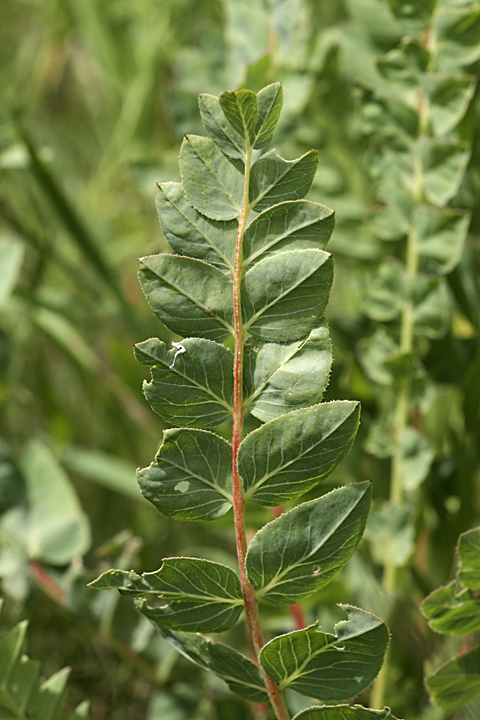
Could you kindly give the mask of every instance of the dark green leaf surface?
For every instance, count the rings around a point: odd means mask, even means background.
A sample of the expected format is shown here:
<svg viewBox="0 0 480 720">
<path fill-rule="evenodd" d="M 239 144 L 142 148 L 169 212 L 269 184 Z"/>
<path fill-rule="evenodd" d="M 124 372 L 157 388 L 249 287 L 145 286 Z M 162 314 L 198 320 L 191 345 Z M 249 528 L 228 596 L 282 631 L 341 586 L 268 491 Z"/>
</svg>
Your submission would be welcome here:
<svg viewBox="0 0 480 720">
<path fill-rule="evenodd" d="M 308 249 L 324 249 L 330 237 L 334 227 L 334 213 L 331 209 L 319 204 L 303 200 L 283 202 L 263 212 L 252 221 L 245 231 L 243 247 L 244 255 L 244 268 L 267 256 L 293 249 L 297 250 Z"/>
<path fill-rule="evenodd" d="M 420 267 L 422 271 L 433 274 L 447 274 L 457 265 L 461 257 L 470 221 L 470 213 L 464 211 L 451 209 L 438 209 L 427 206 L 420 206 L 415 210 L 414 222 L 417 232 L 417 245 L 420 256 Z"/>
<path fill-rule="evenodd" d="M 228 685 L 230 690 L 253 702 L 262 703 L 268 702 L 268 697 L 260 671 L 256 665 L 242 654 L 230 647 L 221 643 L 214 643 L 197 634 L 180 632 L 175 632 L 165 629 L 154 623 L 159 631 L 180 653 L 199 666 L 214 673 L 223 679 Z"/>
<path fill-rule="evenodd" d="M 210 428 L 220 425 L 231 417 L 233 404 L 233 355 L 227 348 L 215 342 L 199 338 L 187 338 L 180 343 L 175 343 L 171 350 L 167 350 L 165 343 L 155 337 L 135 345 L 136 358 L 144 364 L 150 366 L 152 378 L 150 382 L 144 381 L 144 393 L 153 410 L 168 422 L 178 426 L 196 426 Z"/>
<path fill-rule="evenodd" d="M 350 558 L 362 536 L 370 508 L 371 490 L 370 483 L 366 482 L 339 488 L 320 498 L 303 504 L 279 517 L 259 530 L 249 545 L 246 561 L 247 575 L 258 597 L 275 602 L 292 604 L 321 589 L 330 582 Z"/>
<path fill-rule="evenodd" d="M 292 161 L 285 160 L 272 151 L 261 157 L 251 168 L 249 199 L 250 208 L 258 212 L 265 210 L 274 205 L 289 200 L 295 200 L 303 198 L 309 190 L 313 181 L 318 163 L 318 154 L 316 150 L 312 150 L 299 158 Z"/>
<path fill-rule="evenodd" d="M 341 701 L 353 697 L 371 684 L 381 668 L 389 640 L 388 631 L 384 623 L 377 617 L 351 606 L 342 606 L 348 614 L 348 620 L 336 624 L 334 635 L 321 632 L 316 624 L 302 630 L 277 637 L 265 645 L 260 654 L 260 662 L 266 671 L 283 690 L 288 687 L 303 695 L 316 698 L 323 701 Z"/>
<path fill-rule="evenodd" d="M 446 710 L 457 710 L 480 697 L 480 647 L 475 649 L 460 656 L 445 664 L 435 673 L 427 679 L 427 685 L 432 695 L 433 700 L 437 705 Z"/>
<path fill-rule="evenodd" d="M 199 106 L 203 124 L 209 135 L 221 149 L 223 153 L 233 158 L 244 159 L 246 152 L 246 142 L 244 138 L 235 131 L 227 120 L 220 105 L 219 98 L 215 96 L 207 94 L 199 94 Z"/>
<path fill-rule="evenodd" d="M 257 93 L 258 117 L 257 123 L 255 129 L 255 136 L 253 142 L 253 147 L 259 149 L 263 148 L 269 145 L 272 139 L 279 119 L 283 101 L 283 92 L 281 83 L 274 83 L 265 87 Z"/>
<path fill-rule="evenodd" d="M 213 140 L 201 136 L 187 135 L 182 144 L 180 152 L 180 168 L 183 188 L 188 201 L 201 213 L 214 220 L 232 220 L 240 215 L 243 193 L 243 186 L 244 166 L 242 162 L 228 157 L 221 151 Z"/>
<path fill-rule="evenodd" d="M 258 118 L 257 95 L 248 89 L 244 89 L 231 92 L 224 92 L 220 94 L 219 99 L 220 105 L 226 117 L 232 128 L 252 146 L 255 139 L 255 129 Z"/>
<path fill-rule="evenodd" d="M 462 583 L 468 588 L 475 591 L 480 590 L 480 528 L 475 528 L 460 535 L 458 547 L 458 553 L 460 560 L 460 572 L 459 576 Z"/>
<path fill-rule="evenodd" d="M 235 221 L 215 221 L 208 218 L 197 211 L 187 201 L 180 183 L 169 182 L 157 184 L 156 206 L 162 229 L 171 247 L 177 254 L 195 258 L 214 265 L 224 272 L 231 273 L 233 269 L 236 237 L 239 224 Z"/>
<path fill-rule="evenodd" d="M 332 358 L 330 338 L 325 320 L 309 334 L 306 340 L 289 343 L 263 343 L 250 339 L 245 346 L 244 377 L 244 405 L 256 417 L 264 422 L 274 419 L 291 411 L 319 403 L 328 382 Z"/>
<path fill-rule="evenodd" d="M 480 631 L 480 598 L 475 596 L 471 590 L 465 589 L 458 591 L 458 586 L 455 581 L 448 585 L 440 588 L 431 593 L 422 603 L 422 611 L 428 619 L 432 628 L 438 632 L 458 636 Z"/>
<path fill-rule="evenodd" d="M 233 332 L 233 306 L 232 285 L 228 277 L 215 267 L 194 259 L 173 255 L 162 254 L 140 258 L 139 278 L 142 288 L 153 311 L 171 331 L 182 336 L 189 335 L 223 341 Z"/>
<path fill-rule="evenodd" d="M 221 437 L 207 431 L 183 429 L 170 429 L 164 432 L 164 441 L 153 462 L 149 467 L 137 472 L 137 478 L 143 494 L 162 514 L 181 520 L 214 520 L 227 512 L 232 504 L 232 478 L 231 461 L 232 453 L 230 444 Z"/>
<path fill-rule="evenodd" d="M 359 705 L 350 706 L 348 705 L 338 705 L 334 706 L 313 707 L 305 710 L 294 716 L 293 720 L 389 720 L 395 720 L 389 708 L 382 710 L 371 710 Z"/>
<path fill-rule="evenodd" d="M 287 342 L 303 338 L 318 324 L 327 304 L 333 278 L 333 263 L 330 255 L 320 250 L 294 250 L 285 252 L 263 259 L 246 273 L 242 286 L 242 314 L 245 327 L 253 336 L 262 340 L 274 342 Z"/>
<path fill-rule="evenodd" d="M 334 401 L 295 411 L 266 424 L 246 437 L 239 447 L 238 466 L 244 485 L 246 498 L 267 506 L 276 506 L 301 495 L 313 487 L 339 464 L 350 448 L 356 433 L 359 421 L 359 404 L 351 401 Z"/>
<path fill-rule="evenodd" d="M 430 116 L 433 130 L 436 137 L 441 137 L 449 133 L 458 124 L 465 114 L 475 91 L 476 80 L 475 76 L 468 75 L 425 74 L 423 78 L 423 85 L 430 107 Z"/>
<path fill-rule="evenodd" d="M 470 148 L 464 143 L 450 142 L 421 138 L 418 149 L 422 170 L 422 178 L 425 196 L 429 202 L 439 207 L 443 206 L 456 195 L 465 172 L 470 155 Z"/>
</svg>

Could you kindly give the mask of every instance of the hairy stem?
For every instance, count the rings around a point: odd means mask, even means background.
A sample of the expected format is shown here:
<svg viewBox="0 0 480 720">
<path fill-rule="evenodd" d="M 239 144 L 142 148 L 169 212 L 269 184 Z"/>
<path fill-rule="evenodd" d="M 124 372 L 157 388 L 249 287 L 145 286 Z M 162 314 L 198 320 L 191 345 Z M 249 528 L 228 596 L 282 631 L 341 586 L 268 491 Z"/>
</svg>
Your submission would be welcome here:
<svg viewBox="0 0 480 720">
<path fill-rule="evenodd" d="M 233 277 L 234 333 L 234 397 L 232 442 L 233 492 L 233 505 L 237 552 L 240 578 L 245 605 L 247 625 L 251 636 L 256 661 L 261 671 L 272 706 L 278 720 L 289 720 L 290 716 L 283 699 L 281 691 L 276 684 L 265 672 L 259 662 L 260 651 L 264 644 L 256 595 L 247 577 L 245 563 L 247 548 L 245 528 L 245 502 L 242 482 L 238 472 L 237 463 L 238 451 L 243 435 L 244 404 L 243 399 L 243 371 L 245 334 L 242 319 L 241 296 L 242 264 L 242 252 L 243 238 L 249 210 L 249 191 L 251 151 L 249 147 L 245 159 L 245 173 L 242 205 L 236 242 L 235 259 Z"/>
</svg>

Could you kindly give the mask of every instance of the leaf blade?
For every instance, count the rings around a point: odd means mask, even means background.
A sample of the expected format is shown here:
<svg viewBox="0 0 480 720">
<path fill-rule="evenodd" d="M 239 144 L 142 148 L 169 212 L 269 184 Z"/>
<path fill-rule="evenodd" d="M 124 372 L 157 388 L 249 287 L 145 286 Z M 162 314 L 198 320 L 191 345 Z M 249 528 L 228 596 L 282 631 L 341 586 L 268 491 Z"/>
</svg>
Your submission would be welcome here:
<svg viewBox="0 0 480 720">
<path fill-rule="evenodd" d="M 289 200 L 295 200 L 303 198 L 311 187 L 318 163 L 318 154 L 316 150 L 311 150 L 299 158 L 291 161 L 284 160 L 272 150 L 257 161 L 251 168 L 249 199 L 250 208 L 258 212 L 266 210 L 273 205 Z"/>
</svg>

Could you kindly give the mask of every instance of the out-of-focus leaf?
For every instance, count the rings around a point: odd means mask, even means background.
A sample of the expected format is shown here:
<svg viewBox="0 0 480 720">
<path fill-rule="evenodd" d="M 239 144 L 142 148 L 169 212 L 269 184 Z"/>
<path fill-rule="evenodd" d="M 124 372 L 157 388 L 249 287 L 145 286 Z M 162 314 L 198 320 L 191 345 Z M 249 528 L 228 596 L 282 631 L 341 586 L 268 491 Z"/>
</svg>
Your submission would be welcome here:
<svg viewBox="0 0 480 720">
<path fill-rule="evenodd" d="M 436 590 L 426 597 L 421 606 L 424 615 L 428 618 L 430 626 L 438 632 L 455 636 L 460 636 L 480 631 L 480 598 L 476 597 L 472 591 L 466 588 L 458 592 L 458 586 L 456 580 L 448 585 Z"/>
<path fill-rule="evenodd" d="M 422 170 L 422 179 L 424 192 L 427 200 L 436 206 L 442 207 L 457 194 L 470 157 L 470 149 L 467 144 L 450 141 L 421 138 L 418 143 L 418 149 Z"/>
<path fill-rule="evenodd" d="M 134 465 L 121 458 L 99 451 L 72 446 L 67 446 L 60 454 L 61 460 L 68 470 L 133 499 L 141 500 L 141 495 L 138 490 L 138 486 L 135 477 L 136 469 Z"/>
<path fill-rule="evenodd" d="M 480 57 L 480 45 L 478 41 L 480 30 L 480 9 L 476 7 L 447 7 L 441 8 L 436 15 L 436 21 L 433 27 L 433 41 L 437 48 L 437 67 L 440 72 L 457 72 L 459 68 L 469 65 Z"/>
<path fill-rule="evenodd" d="M 435 451 L 431 444 L 424 435 L 412 427 L 406 427 L 400 441 L 402 482 L 404 489 L 410 492 L 416 490 L 425 479 L 428 474 L 435 455 Z"/>
<path fill-rule="evenodd" d="M 420 257 L 420 269 L 428 273 L 437 274 L 447 274 L 457 265 L 461 257 L 471 217 L 470 213 L 464 211 L 449 209 L 438 209 L 427 206 L 419 206 L 415 212 L 414 221 L 417 233 L 417 244 Z"/>
<path fill-rule="evenodd" d="M 447 134 L 456 127 L 465 114 L 475 91 L 476 77 L 472 75 L 442 74 L 424 74 L 422 82 L 430 107 L 430 116 L 433 130 L 436 137 L 441 137 Z"/>
<path fill-rule="evenodd" d="M 0 308 L 4 305 L 10 296 L 19 278 L 24 255 L 24 247 L 23 243 L 15 238 L 2 235 L 0 238 Z"/>
<path fill-rule="evenodd" d="M 400 263 L 393 260 L 382 263 L 379 268 L 376 277 L 366 295 L 363 302 L 363 307 L 366 314 L 374 320 L 381 322 L 393 320 L 399 316 L 402 310 L 405 300 L 405 284 L 404 271 Z"/>
<path fill-rule="evenodd" d="M 458 553 L 460 560 L 460 572 L 459 576 L 462 583 L 468 588 L 474 591 L 480 590 L 480 528 L 475 528 L 460 535 L 458 546 Z"/>
<path fill-rule="evenodd" d="M 432 280 L 428 278 L 417 276 L 412 289 L 414 308 L 414 316 L 416 332 L 429 338 L 435 338 L 443 335 L 446 331 L 450 320 L 451 304 L 447 285 L 444 279 L 437 280 L 436 278 Z"/>
<path fill-rule="evenodd" d="M 457 710 L 480 697 L 480 647 L 475 649 L 460 656 L 448 662 L 427 679 L 427 685 L 435 703 L 446 710 Z"/>
<path fill-rule="evenodd" d="M 398 504 L 394 505 L 386 501 L 379 505 L 374 505 L 370 513 L 365 532 L 365 538 L 370 541 L 373 558 L 380 565 L 391 564 L 395 567 L 402 567 L 414 551 L 414 539 L 415 533 L 413 512 L 411 507 L 404 504 Z"/>
</svg>

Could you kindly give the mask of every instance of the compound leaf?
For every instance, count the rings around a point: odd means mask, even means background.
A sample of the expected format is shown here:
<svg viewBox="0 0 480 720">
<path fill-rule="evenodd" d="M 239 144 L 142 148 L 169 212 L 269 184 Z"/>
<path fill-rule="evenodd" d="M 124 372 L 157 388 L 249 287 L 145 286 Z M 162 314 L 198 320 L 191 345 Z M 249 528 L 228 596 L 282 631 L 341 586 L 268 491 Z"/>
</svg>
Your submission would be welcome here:
<svg viewBox="0 0 480 720">
<path fill-rule="evenodd" d="M 231 92 L 224 92 L 220 94 L 219 99 L 220 105 L 228 121 L 234 130 L 241 136 L 252 146 L 255 139 L 255 128 L 257 124 L 258 116 L 257 95 L 251 91 L 246 89 L 243 89 Z"/>
<path fill-rule="evenodd" d="M 263 505 L 275 506 L 301 495 L 313 487 L 339 464 L 352 445 L 359 424 L 359 404 L 351 401 L 333 401 L 293 412 L 267 423 L 247 436 L 240 445 L 238 459 L 238 468 L 244 484 L 245 497 Z"/>
<path fill-rule="evenodd" d="M 265 526 L 254 536 L 249 546 L 246 561 L 247 575 L 258 596 L 273 602 L 292 604 L 325 587 L 348 561 L 362 537 L 369 511 L 371 496 L 371 483 L 365 482 L 339 488 L 315 500 L 303 504 L 279 517 Z"/>
<path fill-rule="evenodd" d="M 436 704 L 446 710 L 457 710 L 470 703 L 480 697 L 480 647 L 475 649 L 460 656 L 448 662 L 427 679 L 427 685 Z"/>
<path fill-rule="evenodd" d="M 332 358 L 330 341 L 327 324 L 323 319 L 318 327 L 314 329 L 305 340 L 288 343 L 258 343 L 253 339 L 247 341 L 245 349 L 244 374 L 244 404 L 254 416 L 264 422 L 274 419 L 291 411 L 319 403 L 328 382 Z"/>
<path fill-rule="evenodd" d="M 392 715 L 389 707 L 382 710 L 372 710 L 359 705 L 349 706 L 351 705 L 338 705 L 334 706 L 311 707 L 294 716 L 293 720 L 396 720 Z"/>
<path fill-rule="evenodd" d="M 201 213 L 214 220 L 232 220 L 240 215 L 242 203 L 244 178 L 244 166 L 242 162 L 228 157 L 222 152 L 213 140 L 201 136 L 187 135 L 182 144 L 180 152 L 180 168 L 183 188 L 188 201 Z"/>
<path fill-rule="evenodd" d="M 186 201 L 181 183 L 169 182 L 157 184 L 156 206 L 163 232 L 173 250 L 177 254 L 195 258 L 214 265 L 224 272 L 232 273 L 234 264 L 235 244 L 238 227 L 238 223 L 234 220 L 228 221 L 214 221 L 201 214 Z"/>
<path fill-rule="evenodd" d="M 249 206 L 257 212 L 265 210 L 274 205 L 289 200 L 295 200 L 303 198 L 309 190 L 313 181 L 318 163 L 318 152 L 314 149 L 299 158 L 292 161 L 288 161 L 282 158 L 272 150 L 257 161 L 251 168 L 249 196 Z"/>
<path fill-rule="evenodd" d="M 378 618 L 371 614 L 351 606 L 341 605 L 348 615 L 348 620 L 337 623 L 334 629 L 335 635 L 327 634 L 320 631 L 317 624 L 275 638 L 264 646 L 260 654 L 260 662 L 266 671 L 282 690 L 288 687 L 303 695 L 316 698 L 323 701 L 341 701 L 353 697 L 370 685 L 381 668 L 389 639 L 388 631 L 384 623 Z"/>
<path fill-rule="evenodd" d="M 203 124 L 209 135 L 213 138 L 224 154 L 233 158 L 243 159 L 246 154 L 246 142 L 244 138 L 236 132 L 227 120 L 223 111 L 220 105 L 219 98 L 215 96 L 207 94 L 199 94 L 199 104 L 200 112 Z"/>
<path fill-rule="evenodd" d="M 245 328 L 254 336 L 262 340 L 276 342 L 287 342 L 303 338 L 318 324 L 327 304 L 333 277 L 333 263 L 330 255 L 320 250 L 294 250 L 277 254 L 262 260 L 246 273 L 242 286 L 242 311 Z"/>
<path fill-rule="evenodd" d="M 136 358 L 144 364 L 151 367 L 151 382 L 144 381 L 144 393 L 153 410 L 168 422 L 178 426 L 196 426 L 210 428 L 220 425 L 231 417 L 233 404 L 233 356 L 230 350 L 215 342 L 200 338 L 187 338 L 180 343 L 174 343 L 174 348 L 168 351 L 165 344 L 156 337 L 135 345 Z"/>
<path fill-rule="evenodd" d="M 225 514 L 232 506 L 232 474 L 231 463 L 232 453 L 230 444 L 222 438 L 208 431 L 183 429 L 165 430 L 163 443 L 152 464 L 147 468 L 137 471 L 137 478 L 143 495 L 164 515 L 181 520 L 213 520 Z"/>
<path fill-rule="evenodd" d="M 280 203 L 258 215 L 250 224 L 245 231 L 243 247 L 245 268 L 256 262 L 263 257 L 292 249 L 300 250 L 305 249 L 324 249 L 330 237 L 334 227 L 334 212 L 329 208 L 319 204 L 304 200 L 299 200 Z"/>
<path fill-rule="evenodd" d="M 183 336 L 188 334 L 220 341 L 225 340 L 233 331 L 233 310 L 232 285 L 228 277 L 212 265 L 191 258 L 174 255 L 162 254 L 140 258 L 139 278 L 142 288 L 153 311 L 166 326 L 173 332 Z"/>
</svg>

